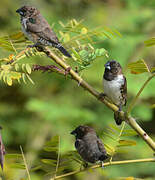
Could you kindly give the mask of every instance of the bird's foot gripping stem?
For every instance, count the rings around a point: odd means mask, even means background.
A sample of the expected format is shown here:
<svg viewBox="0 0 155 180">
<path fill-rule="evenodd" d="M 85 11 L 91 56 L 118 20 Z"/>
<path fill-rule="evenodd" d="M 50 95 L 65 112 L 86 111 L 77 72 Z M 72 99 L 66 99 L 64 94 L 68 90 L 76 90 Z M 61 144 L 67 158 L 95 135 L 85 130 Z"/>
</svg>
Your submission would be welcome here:
<svg viewBox="0 0 155 180">
<path fill-rule="evenodd" d="M 98 97 L 99 100 L 101 100 L 105 98 L 106 96 L 106 94 L 102 93 L 100 93 Z"/>
</svg>

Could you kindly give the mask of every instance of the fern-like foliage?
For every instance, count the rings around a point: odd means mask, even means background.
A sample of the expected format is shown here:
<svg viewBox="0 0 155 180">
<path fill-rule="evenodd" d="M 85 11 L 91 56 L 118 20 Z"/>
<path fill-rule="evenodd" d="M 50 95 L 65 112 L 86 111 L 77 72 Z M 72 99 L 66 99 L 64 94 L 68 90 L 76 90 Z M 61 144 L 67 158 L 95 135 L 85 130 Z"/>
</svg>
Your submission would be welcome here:
<svg viewBox="0 0 155 180">
<path fill-rule="evenodd" d="M 116 36 L 121 36 L 117 30 L 112 30 L 108 28 L 104 28 L 102 27 L 91 30 L 89 28 L 82 24 L 82 21 L 77 21 L 74 19 L 67 22 L 69 23 L 64 24 L 60 21 L 61 30 L 58 31 L 57 35 L 60 36 L 60 40 L 63 45 L 67 49 L 71 52 L 73 58 L 69 62 L 74 70 L 74 67 L 77 71 L 81 71 L 88 67 L 99 57 L 103 56 L 108 57 L 108 52 L 104 48 L 98 49 L 94 49 L 93 45 L 100 41 L 103 41 L 108 38 L 110 39 Z M 32 67 L 31 63 L 22 64 L 20 61 L 21 59 L 39 55 L 40 56 L 44 55 L 43 53 L 38 51 L 34 48 L 27 48 L 27 45 L 33 43 L 27 40 L 22 32 L 18 32 L 13 34 L 1 37 L 0 38 L 0 47 L 11 53 L 9 57 L 1 58 L 0 61 L 0 79 L 10 86 L 12 85 L 15 79 L 20 83 L 21 79 L 25 84 L 28 79 L 32 84 L 33 82 L 30 76 L 31 72 L 31 67 Z M 68 58 L 64 56 L 56 49 L 52 47 L 52 51 L 53 51 L 59 56 L 63 56 L 62 58 L 66 59 Z"/>
</svg>

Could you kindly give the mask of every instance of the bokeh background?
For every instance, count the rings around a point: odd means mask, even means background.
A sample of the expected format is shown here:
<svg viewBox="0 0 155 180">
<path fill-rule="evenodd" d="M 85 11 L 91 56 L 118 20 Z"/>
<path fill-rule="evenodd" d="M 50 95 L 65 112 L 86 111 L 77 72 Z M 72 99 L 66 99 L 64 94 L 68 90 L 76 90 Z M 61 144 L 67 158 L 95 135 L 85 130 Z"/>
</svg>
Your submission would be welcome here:
<svg viewBox="0 0 155 180">
<path fill-rule="evenodd" d="M 42 148 L 48 138 L 56 135 L 60 135 L 61 154 L 74 149 L 74 139 L 69 133 L 80 124 L 87 124 L 92 126 L 96 130 L 98 135 L 103 138 L 103 141 L 108 144 L 109 138 L 102 132 L 106 132 L 109 125 L 115 125 L 113 118 L 113 114 L 109 109 L 80 87 L 73 80 L 54 73 L 45 73 L 35 72 L 30 76 L 36 84 L 27 83 L 15 84 L 9 88 L 4 82 L 0 82 L 0 123 L 3 128 L 2 134 L 7 153 L 21 153 L 19 146 L 21 145 L 29 163 L 34 163 L 42 158 Z M 61 28 L 59 21 L 65 23 L 74 18 L 77 20 L 83 20 L 83 24 L 87 26 L 91 29 L 100 26 L 117 29 L 122 35 L 122 37 L 116 37 L 103 41 L 101 39 L 92 46 L 100 48 L 105 48 L 109 53 L 109 59 L 115 59 L 121 63 L 128 81 L 128 105 L 131 100 L 136 94 L 149 75 L 145 73 L 137 75 L 131 74 L 127 68 L 128 63 L 139 60 L 141 57 L 145 60 L 149 67 L 155 66 L 155 47 L 145 47 L 144 41 L 155 35 L 155 0 L 143 0 L 139 1 L 131 0 L 44 0 L 21 1 L 17 0 L 1 0 L 0 7 L 0 36 L 7 35 L 20 30 L 20 24 L 19 17 L 15 12 L 21 5 L 32 5 L 38 8 L 51 25 L 54 25 L 54 30 L 60 38 L 60 34 L 56 32 Z M 113 166 L 101 170 L 101 169 L 90 172 L 82 173 L 78 175 L 66 178 L 67 179 L 114 179 L 131 176 L 143 179 L 155 179 L 155 165 L 152 163 L 144 163 L 140 164 L 136 164 Z M 149 133 L 152 138 L 155 138 L 155 109 L 151 107 L 155 102 L 155 80 L 153 79 L 144 90 L 131 114 L 136 118 L 138 123 Z M 137 142 L 136 146 L 124 148 L 124 152 L 118 153 L 113 158 L 117 160 L 143 158 L 152 157 L 152 150 L 138 136 L 130 137 Z M 101 58 L 96 61 L 87 69 L 82 72 L 81 76 L 96 89 L 101 92 L 103 91 L 102 82 L 102 78 L 104 70 L 104 65 L 108 58 Z M 6 173 L 6 179 L 20 179 L 24 177 L 25 171 L 11 165 L 14 161 L 14 159 L 5 158 L 4 173 Z M 35 180 L 48 179 L 41 170 L 31 172 L 31 178 Z M 45 57 L 33 57 L 25 60 L 31 62 L 40 63 L 44 60 L 48 65 L 52 62 Z M 0 48 L 0 57 L 2 58 L 12 53 Z"/>
</svg>

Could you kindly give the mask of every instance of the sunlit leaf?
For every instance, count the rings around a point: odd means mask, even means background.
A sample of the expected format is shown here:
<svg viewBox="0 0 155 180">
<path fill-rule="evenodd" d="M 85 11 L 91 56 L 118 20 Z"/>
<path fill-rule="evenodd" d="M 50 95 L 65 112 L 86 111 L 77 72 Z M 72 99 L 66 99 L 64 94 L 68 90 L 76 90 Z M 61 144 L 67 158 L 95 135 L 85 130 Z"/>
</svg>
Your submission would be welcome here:
<svg viewBox="0 0 155 180">
<path fill-rule="evenodd" d="M 152 67 L 150 71 L 153 73 L 154 71 L 155 73 L 155 67 Z"/>
<path fill-rule="evenodd" d="M 35 84 L 31 78 L 27 73 L 26 75 L 27 77 L 32 84 Z"/>
<path fill-rule="evenodd" d="M 1 68 L 5 71 L 7 71 L 11 69 L 12 68 L 11 65 L 7 64 L 9 65 L 1 65 Z"/>
<path fill-rule="evenodd" d="M 145 41 L 144 42 L 146 46 L 154 46 L 155 44 L 155 37 L 154 37 L 150 39 Z"/>
<path fill-rule="evenodd" d="M 23 72 L 22 74 L 22 78 L 24 83 L 26 84 L 26 76 Z"/>
<path fill-rule="evenodd" d="M 25 169 L 25 165 L 20 163 L 12 163 L 11 166 L 11 168 L 24 169 Z"/>
<path fill-rule="evenodd" d="M 48 152 L 54 152 L 58 151 L 58 147 L 44 147 L 43 149 Z"/>
<path fill-rule="evenodd" d="M 10 76 L 12 79 L 16 79 L 17 80 L 21 78 L 21 73 L 12 71 L 10 72 Z"/>
<path fill-rule="evenodd" d="M 108 145 L 109 144 L 104 144 L 105 147 L 109 155 L 113 155 L 113 154 L 115 151 L 115 147 Z"/>
<path fill-rule="evenodd" d="M 1 71 L 0 74 L 0 81 L 2 79 L 4 72 L 5 71 Z"/>
<path fill-rule="evenodd" d="M 88 31 L 87 28 L 83 27 L 81 30 L 81 34 L 87 34 Z"/>
<path fill-rule="evenodd" d="M 19 31 L 21 32 L 18 32 L 9 36 L 10 39 L 12 39 L 16 40 L 24 37 L 24 36 L 23 32 Z"/>
<path fill-rule="evenodd" d="M 57 152 L 58 151 L 59 137 L 60 136 L 56 136 L 52 137 L 52 139 L 46 142 L 44 148 L 42 148 L 46 151 L 51 152 Z"/>
<path fill-rule="evenodd" d="M 4 156 L 7 158 L 14 158 L 19 159 L 17 158 L 22 158 L 22 155 L 20 154 L 10 154 L 8 153 Z"/>
<path fill-rule="evenodd" d="M 14 66 L 16 71 L 20 70 L 19 69 L 19 66 L 16 62 L 15 66 Z"/>
<path fill-rule="evenodd" d="M 114 141 L 116 141 L 116 139 L 114 137 L 116 136 L 113 137 L 108 133 L 103 132 L 104 136 L 105 135 Z"/>
<path fill-rule="evenodd" d="M 26 70 L 28 73 L 29 74 L 31 74 L 31 68 L 29 64 L 26 64 L 25 66 Z"/>
<path fill-rule="evenodd" d="M 125 131 L 124 129 L 121 135 L 122 136 L 133 136 L 137 135 L 137 132 L 134 130 L 130 129 L 126 129 Z"/>
<path fill-rule="evenodd" d="M 136 141 L 130 140 L 119 140 L 119 144 L 118 147 L 121 146 L 132 146 L 136 145 Z"/>
<path fill-rule="evenodd" d="M 12 80 L 10 76 L 8 74 L 7 79 L 7 81 L 6 81 L 9 86 L 12 86 Z"/>
<path fill-rule="evenodd" d="M 134 180 L 136 178 L 132 177 L 127 177 L 123 180 Z"/>
<path fill-rule="evenodd" d="M 119 127 L 113 124 L 109 124 L 110 128 L 114 129 L 113 130 L 118 132 L 119 134 L 120 132 L 120 128 L 117 128 Z"/>
<path fill-rule="evenodd" d="M 154 104 L 150 106 L 152 107 L 150 108 L 155 108 L 155 104 Z"/>
<path fill-rule="evenodd" d="M 25 68 L 25 64 L 22 64 L 22 69 L 24 72 Z"/>
<path fill-rule="evenodd" d="M 63 38 L 64 43 L 68 42 L 70 39 L 70 35 L 67 33 L 66 32 Z"/>
<path fill-rule="evenodd" d="M 42 162 L 46 164 L 53 165 L 51 166 L 56 166 L 57 162 L 56 160 L 48 159 L 41 159 L 41 163 Z"/>
<path fill-rule="evenodd" d="M 143 59 L 142 59 L 140 60 L 139 60 L 135 62 L 129 63 L 128 65 L 128 69 L 130 69 L 130 72 L 133 74 L 138 74 L 146 72 L 150 72 L 150 71 L 147 65 Z"/>
</svg>

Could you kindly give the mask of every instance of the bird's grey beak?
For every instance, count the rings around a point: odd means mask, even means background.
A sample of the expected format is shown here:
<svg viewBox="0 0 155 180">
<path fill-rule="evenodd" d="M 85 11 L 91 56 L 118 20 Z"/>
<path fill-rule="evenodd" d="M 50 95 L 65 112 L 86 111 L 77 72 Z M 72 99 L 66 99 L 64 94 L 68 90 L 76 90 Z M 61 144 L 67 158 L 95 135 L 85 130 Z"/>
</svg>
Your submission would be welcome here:
<svg viewBox="0 0 155 180">
<path fill-rule="evenodd" d="M 69 134 L 75 135 L 75 137 L 77 133 L 74 131 L 76 130 L 73 131 Z"/>
<path fill-rule="evenodd" d="M 24 15 L 23 11 L 21 9 L 17 9 L 16 12 L 19 13 L 22 17 Z"/>
<path fill-rule="evenodd" d="M 109 62 L 105 64 L 105 68 L 109 69 L 110 70 L 111 69 L 110 64 Z"/>
</svg>

